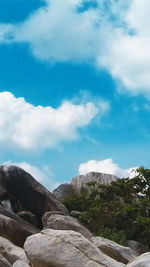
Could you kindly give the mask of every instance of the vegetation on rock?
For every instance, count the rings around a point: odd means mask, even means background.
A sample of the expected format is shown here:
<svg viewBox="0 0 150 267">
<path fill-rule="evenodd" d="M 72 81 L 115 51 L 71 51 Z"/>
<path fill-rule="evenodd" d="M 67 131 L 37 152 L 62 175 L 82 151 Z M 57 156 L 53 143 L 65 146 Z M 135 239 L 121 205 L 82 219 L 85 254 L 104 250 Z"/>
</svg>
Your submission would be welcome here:
<svg viewBox="0 0 150 267">
<path fill-rule="evenodd" d="M 64 203 L 69 210 L 76 210 L 82 212 L 79 218 L 81 222 L 85 224 L 94 234 L 98 234 L 106 238 L 108 238 L 125 245 L 126 240 L 134 240 L 139 241 L 146 245 L 150 246 L 150 169 L 145 169 L 144 167 L 140 167 L 136 172 L 133 179 L 126 178 L 120 179 L 108 185 L 98 185 L 94 182 L 87 184 L 90 188 L 90 193 L 84 192 L 79 196 L 78 196 L 65 200 Z"/>
</svg>

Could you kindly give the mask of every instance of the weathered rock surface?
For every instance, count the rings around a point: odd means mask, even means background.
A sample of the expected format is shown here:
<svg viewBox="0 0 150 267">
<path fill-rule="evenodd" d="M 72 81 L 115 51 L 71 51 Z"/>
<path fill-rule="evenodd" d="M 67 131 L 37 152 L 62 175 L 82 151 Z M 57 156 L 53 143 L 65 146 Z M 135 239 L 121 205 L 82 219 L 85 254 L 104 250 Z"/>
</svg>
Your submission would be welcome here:
<svg viewBox="0 0 150 267">
<path fill-rule="evenodd" d="M 73 198 L 71 197 L 76 196 L 76 192 L 74 186 L 70 184 L 64 183 L 66 184 L 62 184 L 57 187 L 53 192 L 53 193 L 61 202 L 68 199 Z"/>
<path fill-rule="evenodd" d="M 39 225 L 38 224 L 37 220 L 37 216 L 32 213 L 33 212 L 27 211 L 20 211 L 22 212 L 18 212 L 17 215 L 29 223 L 35 226 Z"/>
<path fill-rule="evenodd" d="M 39 230 L 33 226 L 29 224 L 25 221 L 16 215 L 7 211 L 2 208 L 0 208 L 0 235 L 5 238 L 6 238 L 12 242 L 16 245 L 20 246 L 24 246 L 23 245 L 27 237 L 36 233 L 40 231 Z"/>
<path fill-rule="evenodd" d="M 117 181 L 118 178 L 117 177 L 113 175 L 107 174 L 96 172 L 91 172 L 85 175 L 81 175 L 74 177 L 71 181 L 71 185 L 73 185 L 73 186 L 78 194 L 79 194 L 84 191 L 88 191 L 89 189 L 89 187 L 87 185 L 88 182 L 96 182 L 98 186 L 98 184 L 108 184 L 112 182 L 113 181 Z"/>
<path fill-rule="evenodd" d="M 15 262 L 12 266 L 13 267 L 31 267 L 26 263 L 25 263 L 22 261 L 19 260 Z"/>
<path fill-rule="evenodd" d="M 1 267 L 10 266 L 18 260 L 20 260 L 25 263 L 28 263 L 28 260 L 26 255 L 23 249 L 19 247 L 16 246 L 8 240 L 2 237 L 0 237 L 0 265 Z"/>
<path fill-rule="evenodd" d="M 62 212 L 56 211 L 49 211 L 45 213 L 44 214 L 42 217 L 42 221 L 43 227 L 46 227 L 47 226 L 48 218 L 49 220 L 50 216 L 55 215 L 65 215 L 67 214 Z"/>
<path fill-rule="evenodd" d="M 44 229 L 48 229 L 63 230 L 73 230 L 80 233 L 88 239 L 91 239 L 92 235 L 93 236 L 92 234 L 87 228 L 80 224 L 78 220 L 77 219 L 70 216 L 68 216 L 57 214 L 50 214 L 50 215 L 47 220 L 47 222 L 44 220 L 42 220 L 46 222 L 45 226 L 44 224 Z"/>
<path fill-rule="evenodd" d="M 110 258 L 104 254 L 95 246 L 89 241 L 79 233 L 72 231 L 63 231 L 53 230 L 47 229 L 38 234 L 28 237 L 25 243 L 24 247 L 30 263 L 34 267 L 47 267 L 51 266 L 56 267 L 99 267 L 121 267 L 125 265 L 114 260 Z"/>
<path fill-rule="evenodd" d="M 117 261 L 122 262 L 126 264 L 131 261 L 135 259 L 139 254 L 138 254 L 134 251 L 131 248 L 122 246 L 118 244 L 117 243 L 107 239 L 98 236 L 96 237 L 92 237 L 91 242 L 104 253 L 110 257 L 116 260 Z"/>
<path fill-rule="evenodd" d="M 136 260 L 132 262 L 127 265 L 129 267 L 150 267 L 150 252 L 146 252 L 148 253 L 145 253 L 141 255 L 137 258 L 136 259 Z"/>
<path fill-rule="evenodd" d="M 65 212 L 67 212 L 67 210 L 65 206 L 60 203 L 54 195 L 38 182 L 28 173 L 22 169 L 18 167 L 11 165 L 6 165 L 4 166 L 0 166 L 0 184 L 1 192 L 3 188 L 2 196 L 4 194 L 4 197 L 9 199 L 15 212 L 19 212 L 25 210 L 30 211 L 37 216 L 39 224 L 40 227 L 41 225 L 41 218 L 43 214 L 47 211 L 52 210 L 57 210 Z M 3 192 L 5 191 L 5 195 Z"/>
<path fill-rule="evenodd" d="M 148 246 L 146 246 L 139 242 L 132 240 L 128 240 L 127 245 L 129 247 L 133 250 L 137 252 L 139 255 L 145 253 L 146 252 L 150 252 L 150 248 L 149 250 Z"/>
</svg>

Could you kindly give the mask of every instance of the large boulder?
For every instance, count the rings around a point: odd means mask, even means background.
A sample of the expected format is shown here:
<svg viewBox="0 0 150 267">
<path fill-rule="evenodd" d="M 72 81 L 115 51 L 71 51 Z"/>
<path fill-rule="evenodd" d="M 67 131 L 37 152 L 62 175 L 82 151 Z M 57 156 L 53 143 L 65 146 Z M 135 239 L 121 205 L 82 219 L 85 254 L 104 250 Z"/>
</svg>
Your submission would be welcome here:
<svg viewBox="0 0 150 267">
<path fill-rule="evenodd" d="M 135 259 L 137 260 L 133 261 L 126 266 L 131 267 L 150 267 L 150 252 L 146 252 L 148 253 L 145 253 L 141 255 L 137 258 Z"/>
<path fill-rule="evenodd" d="M 22 261 L 24 263 L 28 264 L 28 260 L 26 255 L 23 249 L 19 247 L 16 246 L 8 240 L 2 237 L 0 237 L 0 265 L 1 267 L 10 266 L 18 260 Z"/>
<path fill-rule="evenodd" d="M 67 215 L 65 213 L 57 211 L 51 211 L 44 213 L 44 215 L 42 217 L 42 221 L 43 227 L 47 227 L 48 219 L 49 221 L 50 216 L 55 215 Z"/>
<path fill-rule="evenodd" d="M 9 239 L 11 241 L 15 244 L 22 247 L 26 239 L 29 235 L 32 235 L 39 232 L 39 231 L 37 228 L 30 224 L 25 221 L 15 214 L 12 213 L 0 207 L 0 235 L 5 238 Z"/>
<path fill-rule="evenodd" d="M 118 179 L 117 177 L 113 175 L 107 174 L 96 172 L 91 172 L 85 175 L 79 175 L 75 177 L 71 180 L 71 184 L 75 189 L 78 194 L 79 194 L 85 191 L 89 191 L 89 187 L 88 187 L 87 183 L 92 182 L 96 182 L 97 185 L 102 184 L 106 185 L 111 183 L 113 181 L 117 181 Z"/>
<path fill-rule="evenodd" d="M 121 267 L 126 265 L 117 262 L 104 254 L 95 246 L 89 241 L 79 233 L 73 231 L 69 231 L 53 230 L 47 229 L 38 234 L 28 237 L 25 243 L 24 248 L 30 263 L 34 267 L 47 267 L 51 266 L 56 267 L 80 267 L 78 266 L 87 267 Z"/>
<path fill-rule="evenodd" d="M 117 243 L 107 239 L 97 236 L 92 238 L 92 243 L 104 253 L 110 257 L 116 260 L 117 261 L 122 262 L 126 264 L 131 261 L 135 259 L 138 255 L 136 252 L 131 249 L 132 248 L 122 246 L 118 244 Z"/>
<path fill-rule="evenodd" d="M 3 165 L 5 166 L 0 166 L 0 186 L 5 192 L 4 196 L 2 197 L 8 198 L 11 202 L 13 209 L 15 212 L 19 212 L 25 210 L 30 211 L 37 216 L 39 224 L 40 227 L 41 225 L 41 218 L 42 216 L 46 211 L 55 210 L 66 212 L 67 212 L 67 210 L 65 206 L 60 203 L 56 197 L 43 186 L 28 173 L 22 169 L 18 167 L 11 165 Z"/>
<path fill-rule="evenodd" d="M 48 229 L 63 230 L 73 230 L 80 233 L 88 239 L 91 239 L 92 235 L 93 236 L 89 230 L 87 228 L 80 224 L 78 220 L 77 219 L 70 216 L 59 214 L 54 214 L 50 212 L 46 212 L 48 213 L 44 214 L 43 218 L 42 218 L 44 229 Z"/>
<path fill-rule="evenodd" d="M 76 196 L 76 191 L 73 185 L 65 183 L 66 184 L 62 184 L 57 187 L 53 192 L 53 193 L 57 198 L 58 199 L 62 202 L 62 201 L 67 200 L 73 197 L 74 196 Z"/>
</svg>

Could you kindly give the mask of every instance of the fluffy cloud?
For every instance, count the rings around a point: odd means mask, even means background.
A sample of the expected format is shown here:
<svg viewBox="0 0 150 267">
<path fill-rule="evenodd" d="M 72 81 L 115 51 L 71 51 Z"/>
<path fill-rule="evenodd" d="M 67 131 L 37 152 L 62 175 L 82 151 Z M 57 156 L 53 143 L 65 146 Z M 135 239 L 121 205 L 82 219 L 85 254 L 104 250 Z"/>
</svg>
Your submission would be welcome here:
<svg viewBox="0 0 150 267">
<path fill-rule="evenodd" d="M 99 102 L 97 105 L 91 102 L 86 103 L 78 105 L 76 105 L 71 102 L 63 102 L 61 106 L 55 109 L 49 106 L 45 107 L 39 106 L 35 106 L 31 104 L 26 102 L 24 98 L 17 98 L 9 92 L 2 92 L 0 95 L 0 146 L 9 147 L 14 147 L 20 149 L 29 151 L 53 147 L 62 141 L 72 140 L 78 138 L 78 129 L 88 125 L 91 121 L 98 113 L 102 115 L 108 108 L 110 106 L 104 102 Z"/>
<path fill-rule="evenodd" d="M 80 164 L 79 169 L 79 174 L 81 174 L 83 175 L 93 171 L 96 172 L 100 172 L 115 175 L 120 178 L 127 177 L 133 178 L 135 174 L 135 169 L 136 171 L 137 167 L 133 167 L 128 169 L 124 169 L 120 168 L 117 164 L 112 161 L 112 159 L 106 159 L 101 161 L 91 160 L 85 163 Z"/>
<path fill-rule="evenodd" d="M 54 179 L 53 173 L 51 171 L 50 166 L 44 165 L 38 167 L 27 162 L 16 162 L 9 161 L 5 162 L 1 165 L 14 165 L 19 167 L 23 169 L 29 173 L 39 182 L 47 188 L 52 191 L 53 190 L 60 184 L 57 180 L 57 183 Z"/>
<path fill-rule="evenodd" d="M 149 29 L 150 23 L 150 5 L 149 0 L 128 0 L 124 1 L 120 0 L 97 0 L 93 1 L 89 0 L 45 0 L 45 5 L 37 10 L 24 21 L 15 25 L 1 23 L 0 28 L 0 43 L 19 43 L 23 42 L 28 43 L 33 55 L 42 60 L 53 62 L 57 61 L 62 62 L 66 61 L 83 62 L 92 62 L 95 66 L 106 69 L 119 84 L 119 88 L 123 88 L 136 95 L 142 93 L 149 97 L 150 95 L 150 52 L 149 48 L 150 44 L 150 33 Z M 85 8 L 85 4 L 90 7 Z"/>
</svg>

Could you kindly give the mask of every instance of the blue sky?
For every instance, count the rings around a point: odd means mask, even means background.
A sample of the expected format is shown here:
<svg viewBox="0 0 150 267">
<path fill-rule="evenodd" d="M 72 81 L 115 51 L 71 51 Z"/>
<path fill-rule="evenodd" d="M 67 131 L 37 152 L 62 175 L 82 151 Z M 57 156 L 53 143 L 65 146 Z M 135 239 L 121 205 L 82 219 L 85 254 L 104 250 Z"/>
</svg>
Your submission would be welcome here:
<svg viewBox="0 0 150 267">
<path fill-rule="evenodd" d="M 131 168 L 143 165 L 149 168 L 150 133 L 149 117 L 150 113 L 150 55 L 149 48 L 150 42 L 149 19 L 150 4 L 148 0 L 123 1 L 119 0 L 54 0 L 0 0 L 0 149 L 0 164 L 11 163 L 22 167 L 33 174 L 36 178 L 51 189 L 59 183 L 70 180 L 74 176 L 92 171 L 100 171 L 115 174 L 121 177 L 130 175 Z"/>
</svg>

